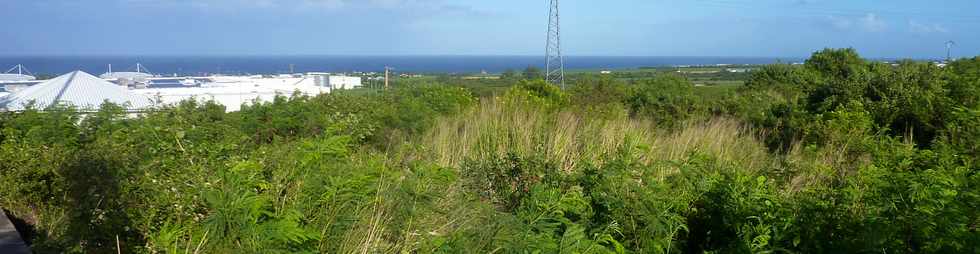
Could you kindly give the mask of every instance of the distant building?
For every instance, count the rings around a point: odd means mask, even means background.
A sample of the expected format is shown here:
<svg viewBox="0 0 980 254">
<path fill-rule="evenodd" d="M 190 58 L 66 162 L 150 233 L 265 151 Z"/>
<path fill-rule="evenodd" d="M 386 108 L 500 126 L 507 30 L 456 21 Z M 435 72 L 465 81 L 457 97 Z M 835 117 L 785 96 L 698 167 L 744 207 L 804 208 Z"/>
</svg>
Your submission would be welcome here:
<svg viewBox="0 0 980 254">
<path fill-rule="evenodd" d="M 151 74 L 139 72 L 108 72 L 98 76 L 103 79 L 110 80 L 115 80 L 124 79 L 132 81 L 144 81 L 155 76 Z"/>
<path fill-rule="evenodd" d="M 45 82 L 44 81 L 34 80 L 30 81 L 0 81 L 0 89 L 4 90 L 7 92 L 14 93 L 21 90 L 25 89 L 33 85 Z"/>
<path fill-rule="evenodd" d="M 32 104 L 39 109 L 44 109 L 57 104 L 62 104 L 72 106 L 82 111 L 97 111 L 103 103 L 107 101 L 124 106 L 131 111 L 139 111 L 153 106 L 152 100 L 148 97 L 130 93 L 127 88 L 109 82 L 81 71 L 75 71 L 21 90 L 0 99 L 0 108 L 10 111 L 19 111 L 24 110 L 26 106 Z"/>
<path fill-rule="evenodd" d="M 187 100 L 196 100 L 200 102 L 213 101 L 224 106 L 227 112 L 240 111 L 243 105 L 252 105 L 256 102 L 273 102 L 277 96 L 290 96 L 298 92 L 303 95 L 312 96 L 329 93 L 329 88 L 314 85 L 314 78 L 305 75 L 301 77 L 287 78 L 255 78 L 251 76 L 213 76 L 206 78 L 193 78 L 162 80 L 158 79 L 153 81 L 162 81 L 144 89 L 130 89 L 131 92 L 144 95 L 158 100 L 162 105 L 178 103 Z"/>
<path fill-rule="evenodd" d="M 502 78 L 499 76 L 464 76 L 466 77 L 462 77 L 462 79 L 467 80 L 497 80 Z"/>
<path fill-rule="evenodd" d="M 151 74 L 139 63 L 137 63 L 135 72 L 130 71 L 118 72 L 114 72 L 112 69 L 112 65 L 109 65 L 107 72 L 100 75 L 99 77 L 106 80 L 126 80 L 138 82 L 145 82 L 149 79 L 157 76 Z"/>
<path fill-rule="evenodd" d="M 336 75 L 330 75 L 330 73 L 308 73 L 307 76 L 313 78 L 315 86 L 326 87 L 333 89 L 351 89 L 358 88 L 362 86 L 362 77 L 356 77 Z"/>
<path fill-rule="evenodd" d="M 33 76 L 21 74 L 8 74 L 0 73 L 0 82 L 5 82 L 9 81 L 10 82 L 31 81 L 35 80 L 37 79 Z"/>
<path fill-rule="evenodd" d="M 599 72 L 601 73 L 599 74 L 611 74 L 612 72 L 608 70 L 604 70 Z"/>
<path fill-rule="evenodd" d="M 36 80 L 36 76 L 26 75 L 31 73 L 25 69 L 23 65 L 18 64 L 4 73 L 0 73 L 0 82 L 17 82 L 32 81 Z M 18 70 L 15 73 L 14 70 Z M 26 72 L 28 74 L 23 74 Z"/>
<path fill-rule="evenodd" d="M 327 80 L 327 87 L 334 89 L 351 89 L 358 88 L 362 86 L 362 81 L 361 77 L 339 76 L 330 76 Z"/>
</svg>

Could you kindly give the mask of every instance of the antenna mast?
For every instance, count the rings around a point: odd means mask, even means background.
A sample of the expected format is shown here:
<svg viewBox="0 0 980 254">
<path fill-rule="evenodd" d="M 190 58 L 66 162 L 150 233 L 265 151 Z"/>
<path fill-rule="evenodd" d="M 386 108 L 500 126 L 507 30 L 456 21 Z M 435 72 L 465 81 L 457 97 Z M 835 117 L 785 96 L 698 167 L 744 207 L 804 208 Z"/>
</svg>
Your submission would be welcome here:
<svg viewBox="0 0 980 254">
<path fill-rule="evenodd" d="M 564 66 L 560 40 L 559 4 L 558 0 L 551 0 L 550 3 L 548 32 L 546 50 L 546 80 L 552 84 L 559 86 L 564 90 Z"/>
</svg>

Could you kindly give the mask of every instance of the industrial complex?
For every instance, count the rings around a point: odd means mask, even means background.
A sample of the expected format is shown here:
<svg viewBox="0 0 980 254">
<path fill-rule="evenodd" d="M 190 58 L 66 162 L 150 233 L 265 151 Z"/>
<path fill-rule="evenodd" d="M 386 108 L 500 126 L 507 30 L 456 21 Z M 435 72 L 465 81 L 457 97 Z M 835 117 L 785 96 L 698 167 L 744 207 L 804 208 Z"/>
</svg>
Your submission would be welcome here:
<svg viewBox="0 0 980 254">
<path fill-rule="evenodd" d="M 228 111 L 238 111 L 243 104 L 272 101 L 277 95 L 289 96 L 296 93 L 313 96 L 341 89 L 354 89 L 362 86 L 362 77 L 320 72 L 272 75 L 184 77 L 163 77 L 146 72 L 138 63 L 136 72 L 112 72 L 110 66 L 109 71 L 97 77 L 82 71 L 76 71 L 46 80 L 38 80 L 19 65 L 0 75 L 0 111 L 19 111 L 32 104 L 34 108 L 42 109 L 55 105 L 73 106 L 82 111 L 96 111 L 102 103 L 107 101 L 122 105 L 132 112 L 138 112 L 191 99 L 202 101 L 214 101 L 225 106 Z"/>
</svg>

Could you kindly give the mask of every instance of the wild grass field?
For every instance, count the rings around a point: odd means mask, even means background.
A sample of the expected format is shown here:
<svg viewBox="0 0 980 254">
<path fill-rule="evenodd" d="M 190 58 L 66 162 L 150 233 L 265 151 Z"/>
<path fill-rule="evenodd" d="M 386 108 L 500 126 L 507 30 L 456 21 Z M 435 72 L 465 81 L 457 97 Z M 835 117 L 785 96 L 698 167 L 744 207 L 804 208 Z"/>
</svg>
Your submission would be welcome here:
<svg viewBox="0 0 980 254">
<path fill-rule="evenodd" d="M 95 113 L 81 113 L 67 106 L 0 114 L 0 206 L 31 229 L 25 235 L 36 253 L 937 253 L 977 253 L 980 249 L 980 174 L 980 58 L 959 60 L 942 69 L 930 63 L 906 61 L 894 66 L 866 61 L 848 48 L 818 51 L 803 66 L 771 65 L 750 73 L 744 85 L 696 87 L 693 78 L 667 73 L 625 80 L 614 77 L 581 76 L 564 90 L 540 80 L 510 80 L 511 86 L 481 97 L 472 87 L 440 84 L 438 80 L 398 85 L 386 91 L 341 92 L 313 97 L 296 95 L 243 107 L 241 112 L 227 113 L 221 105 L 189 101 L 132 117 L 110 103 Z"/>
</svg>

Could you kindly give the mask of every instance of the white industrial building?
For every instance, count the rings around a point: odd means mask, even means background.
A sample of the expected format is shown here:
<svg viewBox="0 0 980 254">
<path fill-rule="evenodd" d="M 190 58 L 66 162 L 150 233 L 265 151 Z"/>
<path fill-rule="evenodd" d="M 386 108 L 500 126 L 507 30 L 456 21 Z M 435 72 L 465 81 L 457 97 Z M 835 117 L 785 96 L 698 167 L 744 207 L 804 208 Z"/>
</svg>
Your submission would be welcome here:
<svg viewBox="0 0 980 254">
<path fill-rule="evenodd" d="M 209 80 L 198 87 L 178 87 L 156 88 L 133 89 L 132 92 L 155 98 L 165 104 L 173 104 L 184 100 L 193 99 L 200 101 L 214 101 L 226 107 L 226 111 L 240 111 L 242 104 L 247 105 L 256 101 L 263 102 L 270 102 L 277 96 L 290 96 L 296 93 L 311 96 L 328 93 L 332 90 L 328 87 L 317 86 L 313 77 L 268 78 L 260 76 L 214 76 L 201 79 Z"/>
<path fill-rule="evenodd" d="M 144 81 L 154 77 L 154 75 L 146 73 L 138 72 L 106 72 L 108 73 L 101 74 L 100 77 L 101 78 L 109 80 L 117 80 L 122 79 L 134 81 Z"/>
<path fill-rule="evenodd" d="M 3 73 L 5 74 L 0 74 L 0 82 L 13 82 L 28 81 L 32 81 L 36 79 L 34 76 L 27 75 L 23 74 L 15 74 Z"/>
<path fill-rule="evenodd" d="M 23 65 L 18 64 L 4 73 L 0 73 L 0 83 L 12 82 L 16 82 L 33 81 L 37 78 L 29 74 L 30 74 Z M 16 73 L 12 72 L 17 69 Z M 28 74 L 24 74 L 26 71 Z"/>
<path fill-rule="evenodd" d="M 329 73 L 322 73 L 312 72 L 306 74 L 307 78 L 313 78 L 315 86 L 326 87 L 332 89 L 349 89 L 360 88 L 362 85 L 362 77 L 356 77 L 337 75 L 332 75 Z"/>
<path fill-rule="evenodd" d="M 108 65 L 108 71 L 105 73 L 100 75 L 101 78 L 108 80 L 122 80 L 137 81 L 142 82 L 147 80 L 156 76 L 145 71 L 147 70 L 140 63 L 136 63 L 136 72 L 127 71 L 119 72 L 114 72 L 112 69 L 112 65 Z"/>
<path fill-rule="evenodd" d="M 153 102 L 149 97 L 131 93 L 128 89 L 81 71 L 75 71 L 23 89 L 14 93 L 0 97 L 0 109 L 8 111 L 19 111 L 23 110 L 32 103 L 36 109 L 44 109 L 59 104 L 76 107 L 79 111 L 97 111 L 104 102 L 112 102 L 125 107 L 130 111 L 138 111 L 153 107 Z"/>
<path fill-rule="evenodd" d="M 250 76 L 225 76 L 191 77 L 181 80 L 177 86 L 153 86 L 153 82 L 158 79 L 151 74 L 140 72 L 108 72 L 97 78 L 79 70 L 47 81 L 17 81 L 0 82 L 0 97 L 0 110 L 21 111 L 28 102 L 35 101 L 37 108 L 45 108 L 58 102 L 75 106 L 84 111 L 94 111 L 106 100 L 117 103 L 130 105 L 130 111 L 138 111 L 146 108 L 155 103 L 161 105 L 178 103 L 183 100 L 214 101 L 225 106 L 227 111 L 239 111 L 241 106 L 257 102 L 270 102 L 277 96 L 290 96 L 296 93 L 311 96 L 328 93 L 335 89 L 354 89 L 362 86 L 362 77 L 356 77 L 326 73 L 308 73 L 304 75 L 282 75 L 266 77 L 260 75 Z M 141 85 L 131 85 L 134 81 Z"/>
</svg>

